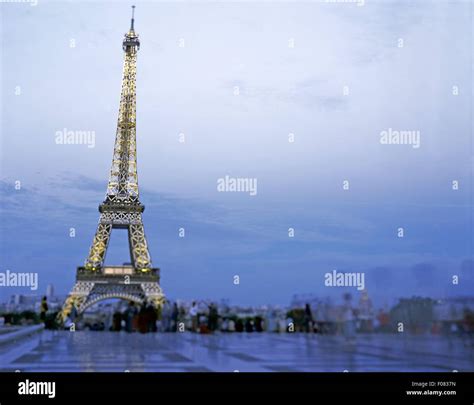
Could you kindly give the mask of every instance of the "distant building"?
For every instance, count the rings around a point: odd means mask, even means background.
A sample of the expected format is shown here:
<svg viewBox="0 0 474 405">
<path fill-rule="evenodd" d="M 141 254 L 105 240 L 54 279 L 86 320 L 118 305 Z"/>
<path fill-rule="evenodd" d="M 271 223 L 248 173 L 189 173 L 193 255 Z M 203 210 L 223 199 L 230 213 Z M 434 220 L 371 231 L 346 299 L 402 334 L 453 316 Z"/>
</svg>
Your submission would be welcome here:
<svg viewBox="0 0 474 405">
<path fill-rule="evenodd" d="M 33 295 L 13 294 L 8 301 L 6 307 L 6 311 L 18 311 L 35 310 L 36 304 L 40 300 L 39 296 L 35 294 Z"/>
<path fill-rule="evenodd" d="M 49 299 L 54 297 L 54 288 L 53 284 L 48 284 L 46 291 L 46 297 Z"/>
<path fill-rule="evenodd" d="M 434 319 L 434 308 L 436 301 L 435 299 L 424 297 L 414 297 L 410 298 L 401 298 L 398 304 L 393 307 L 390 312 L 390 318 L 396 326 L 400 321 L 404 324 L 408 331 L 418 333 L 422 333 L 430 330 Z"/>
</svg>

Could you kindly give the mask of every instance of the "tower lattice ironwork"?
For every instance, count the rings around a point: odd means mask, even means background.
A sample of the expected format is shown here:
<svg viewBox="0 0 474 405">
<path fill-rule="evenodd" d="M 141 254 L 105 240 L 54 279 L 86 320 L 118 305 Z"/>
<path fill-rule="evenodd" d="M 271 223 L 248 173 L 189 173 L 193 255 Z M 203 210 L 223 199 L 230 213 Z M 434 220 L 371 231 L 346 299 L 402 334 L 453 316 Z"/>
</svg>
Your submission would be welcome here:
<svg viewBox="0 0 474 405">
<path fill-rule="evenodd" d="M 133 5 L 130 30 L 126 33 L 123 41 L 124 61 L 121 97 L 114 151 L 105 200 L 99 207 L 100 216 L 98 226 L 85 265 L 77 268 L 76 283 L 67 298 L 59 315 L 63 321 L 74 308 L 79 313 L 94 303 L 107 298 L 120 298 L 139 303 L 147 301 L 158 307 L 163 303 L 164 296 L 159 284 L 159 268 L 153 268 L 144 231 L 142 216 L 144 205 L 140 203 L 138 186 L 136 140 L 136 64 L 140 41 L 134 29 L 134 7 Z M 112 230 L 116 228 L 128 229 L 128 235 L 131 264 L 120 266 L 105 266 L 104 262 Z"/>
</svg>

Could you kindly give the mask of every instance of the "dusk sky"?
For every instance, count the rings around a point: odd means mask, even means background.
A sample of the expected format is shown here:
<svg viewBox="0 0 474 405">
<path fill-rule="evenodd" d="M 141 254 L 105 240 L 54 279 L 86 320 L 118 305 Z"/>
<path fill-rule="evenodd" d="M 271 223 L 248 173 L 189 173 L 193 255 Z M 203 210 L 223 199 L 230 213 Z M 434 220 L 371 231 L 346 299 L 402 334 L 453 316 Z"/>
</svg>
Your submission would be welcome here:
<svg viewBox="0 0 474 405">
<path fill-rule="evenodd" d="M 364 272 L 368 293 L 379 305 L 392 304 L 397 297 L 474 295 L 472 96 L 473 6 L 471 1 L 376 1 L 327 3 L 323 1 L 184 1 L 137 2 L 135 27 L 141 42 L 137 67 L 137 138 L 140 197 L 146 207 L 143 218 L 153 264 L 161 268 L 162 286 L 168 298 L 229 298 L 233 304 L 288 304 L 294 294 L 310 293 L 340 300 L 342 289 L 324 287 L 324 274 L 333 270 Z M 122 39 L 130 24 L 130 2 L 84 1 L 62 3 L 40 0 L 37 4 L 25 2 L 1 2 L 0 271 L 39 272 L 39 294 L 52 282 L 58 294 L 66 294 L 74 284 L 76 267 L 84 264 L 98 222 L 97 205 L 104 200 L 115 138 L 123 62 Z M 217 180 L 226 176 L 258 179 L 258 194 L 217 192 Z M 381 132 L 390 131 L 419 131 L 420 146 L 381 143 Z M 113 231 L 107 265 L 128 261 L 125 234 Z M 56 144 L 57 131 L 93 131 L 95 144 Z M 0 288 L 0 302 L 15 292 L 31 293 L 28 288 Z M 240 286 L 233 285 L 233 275 L 240 275 Z M 453 274 L 460 277 L 459 285 L 452 285 Z M 295 228 L 295 237 L 288 238 L 288 228 Z M 185 228 L 186 236 L 180 239 L 178 229 Z M 401 226 L 405 237 L 396 235 Z"/>
</svg>

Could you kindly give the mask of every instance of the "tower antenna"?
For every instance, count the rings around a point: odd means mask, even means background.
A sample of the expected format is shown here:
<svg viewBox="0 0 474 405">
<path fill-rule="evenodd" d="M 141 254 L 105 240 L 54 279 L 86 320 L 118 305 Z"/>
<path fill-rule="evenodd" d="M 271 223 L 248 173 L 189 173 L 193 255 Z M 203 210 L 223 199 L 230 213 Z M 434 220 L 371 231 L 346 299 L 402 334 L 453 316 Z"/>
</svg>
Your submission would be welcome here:
<svg viewBox="0 0 474 405">
<path fill-rule="evenodd" d="M 132 5 L 132 11 L 131 26 L 131 31 L 134 31 L 134 17 L 135 5 Z"/>
</svg>

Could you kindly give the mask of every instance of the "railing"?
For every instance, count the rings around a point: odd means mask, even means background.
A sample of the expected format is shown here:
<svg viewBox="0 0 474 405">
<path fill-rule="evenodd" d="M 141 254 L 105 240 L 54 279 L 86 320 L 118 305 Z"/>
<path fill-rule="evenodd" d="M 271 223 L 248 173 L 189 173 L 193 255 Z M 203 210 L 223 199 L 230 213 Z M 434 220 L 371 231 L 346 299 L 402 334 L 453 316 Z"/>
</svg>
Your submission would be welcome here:
<svg viewBox="0 0 474 405">
<path fill-rule="evenodd" d="M 137 282 L 159 282 L 160 276 L 160 268 L 153 268 L 146 272 L 135 271 L 133 267 L 129 266 L 106 266 L 94 271 L 86 269 L 85 267 L 77 267 L 77 279 L 80 280 L 92 280 L 90 281 L 110 280 L 110 278 L 115 278 L 118 280 L 128 277 L 130 282 L 134 281 Z"/>
<path fill-rule="evenodd" d="M 3 333 L 0 337 L 0 345 L 2 345 L 18 341 L 40 332 L 44 329 L 44 324 L 39 324 L 37 325 L 33 325 L 25 327 L 18 327 L 12 328 L 11 332 L 7 333 Z M 9 328 L 4 327 L 8 330 Z"/>
</svg>

